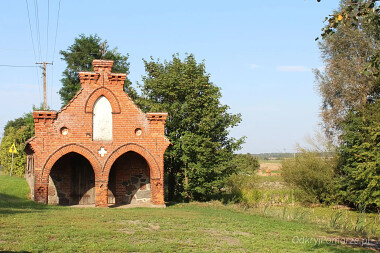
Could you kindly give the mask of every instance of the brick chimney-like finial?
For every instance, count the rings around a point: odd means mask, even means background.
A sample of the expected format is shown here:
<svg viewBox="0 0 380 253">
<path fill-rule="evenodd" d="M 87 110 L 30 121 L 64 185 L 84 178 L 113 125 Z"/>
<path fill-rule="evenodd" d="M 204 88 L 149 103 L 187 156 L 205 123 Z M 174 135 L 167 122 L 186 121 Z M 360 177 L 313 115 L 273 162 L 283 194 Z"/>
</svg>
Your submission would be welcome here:
<svg viewBox="0 0 380 253">
<path fill-rule="evenodd" d="M 111 73 L 111 70 L 113 65 L 113 61 L 111 60 L 101 60 L 95 59 L 94 58 L 93 63 L 94 72 L 98 73 L 100 72 L 104 72 Z"/>
</svg>

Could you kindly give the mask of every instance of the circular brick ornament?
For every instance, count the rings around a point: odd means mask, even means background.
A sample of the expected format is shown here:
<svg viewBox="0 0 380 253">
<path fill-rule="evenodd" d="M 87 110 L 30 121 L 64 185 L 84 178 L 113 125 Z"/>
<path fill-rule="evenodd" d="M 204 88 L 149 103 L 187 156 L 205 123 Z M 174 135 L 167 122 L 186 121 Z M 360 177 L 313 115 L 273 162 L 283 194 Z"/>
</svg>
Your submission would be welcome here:
<svg viewBox="0 0 380 253">
<path fill-rule="evenodd" d="M 69 131 L 67 127 L 62 127 L 60 130 L 61 134 L 64 136 L 66 136 L 67 135 Z"/>
<path fill-rule="evenodd" d="M 142 134 L 142 130 L 140 128 L 136 128 L 135 131 L 136 136 L 141 136 Z"/>
</svg>

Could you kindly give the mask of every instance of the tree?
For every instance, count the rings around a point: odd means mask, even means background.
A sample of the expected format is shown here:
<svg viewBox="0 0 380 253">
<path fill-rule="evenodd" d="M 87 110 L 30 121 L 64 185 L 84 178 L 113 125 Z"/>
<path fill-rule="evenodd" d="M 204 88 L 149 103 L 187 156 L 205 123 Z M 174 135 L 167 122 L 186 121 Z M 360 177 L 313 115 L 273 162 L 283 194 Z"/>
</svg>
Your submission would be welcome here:
<svg viewBox="0 0 380 253">
<path fill-rule="evenodd" d="M 255 172 L 260 166 L 259 162 L 257 158 L 248 153 L 246 154 L 235 154 L 231 163 L 235 168 L 236 172 L 241 174 L 248 175 L 253 175 Z"/>
<path fill-rule="evenodd" d="M 231 164 L 234 150 L 238 150 L 244 139 L 230 138 L 228 129 L 237 125 L 241 120 L 241 115 L 228 113 L 229 106 L 221 104 L 219 100 L 221 96 L 220 89 L 210 82 L 210 75 L 206 73 L 204 63 L 197 63 L 194 56 L 190 54 L 182 61 L 178 55 L 174 55 L 171 61 L 162 63 L 153 59 L 149 61 L 144 60 L 146 74 L 143 78 L 142 97 L 136 101 L 144 111 L 159 111 L 168 112 L 168 117 L 166 123 L 166 133 L 172 144 L 165 153 L 165 165 L 169 186 L 169 200 L 179 199 L 192 200 L 203 200 L 210 199 L 212 195 L 217 194 L 223 186 L 225 178 L 234 172 L 235 168 Z"/>
<path fill-rule="evenodd" d="M 336 170 L 340 195 L 345 202 L 357 206 L 367 206 L 380 208 L 380 189 L 378 185 L 380 177 L 380 159 L 379 155 L 380 117 L 379 109 L 380 85 L 380 9 L 375 0 L 359 0 L 355 1 L 342 1 L 340 9 L 327 19 L 328 25 L 323 29 L 321 46 L 322 54 L 326 64 L 326 71 L 323 73 L 316 71 L 317 80 L 323 100 L 322 114 L 326 129 L 329 134 L 339 140 L 338 145 L 339 163 Z"/>
<path fill-rule="evenodd" d="M 93 71 L 92 63 L 93 59 L 105 59 L 114 61 L 112 71 L 118 73 L 129 73 L 128 55 L 125 56 L 118 52 L 116 48 L 108 50 L 109 47 L 106 41 L 102 41 L 98 35 L 85 36 L 84 34 L 80 34 L 75 40 L 72 45 L 68 47 L 67 51 L 60 51 L 62 58 L 67 64 L 67 66 L 63 73 L 63 77 L 61 81 L 63 85 L 59 92 L 63 105 L 69 102 L 80 88 L 80 82 L 78 72 L 85 71 Z M 130 97 L 135 98 L 136 96 L 136 92 L 131 86 L 130 80 L 127 77 L 124 84 L 124 90 L 128 93 Z"/>
<path fill-rule="evenodd" d="M 25 146 L 25 142 L 34 135 L 34 121 L 32 112 L 25 114 L 21 117 L 14 120 L 8 121 L 4 129 L 4 136 L 1 141 L 0 148 L 0 161 L 2 168 L 4 172 L 8 173 L 10 172 L 12 160 L 11 159 L 11 153 L 9 153 L 9 150 L 14 143 L 19 154 L 14 154 L 13 175 L 23 176 L 25 168 L 26 158 L 24 151 Z"/>
<path fill-rule="evenodd" d="M 345 118 L 347 114 L 350 110 L 357 109 L 364 110 L 367 103 L 373 101 L 379 97 L 380 93 L 380 81 L 379 77 L 369 73 L 374 73 L 378 70 L 371 64 L 371 58 L 380 51 L 380 26 L 373 22 L 368 22 L 368 20 L 376 20 L 376 12 L 363 16 L 357 16 L 362 14 L 361 5 L 347 5 L 346 1 L 342 1 L 340 10 L 329 19 L 329 24 L 325 29 L 323 36 L 323 41 L 319 43 L 322 56 L 325 63 L 325 71 L 315 70 L 316 81 L 323 100 L 321 116 L 324 122 L 325 129 L 327 134 L 333 137 L 339 135 L 343 127 Z"/>
<path fill-rule="evenodd" d="M 380 208 L 380 144 L 380 103 L 377 102 L 366 106 L 366 120 L 362 121 L 362 111 L 351 111 L 347 117 L 341 138 L 342 143 L 339 149 L 340 159 L 339 171 L 340 177 L 340 192 L 346 202 L 356 206 L 359 204 L 374 208 Z"/>
</svg>

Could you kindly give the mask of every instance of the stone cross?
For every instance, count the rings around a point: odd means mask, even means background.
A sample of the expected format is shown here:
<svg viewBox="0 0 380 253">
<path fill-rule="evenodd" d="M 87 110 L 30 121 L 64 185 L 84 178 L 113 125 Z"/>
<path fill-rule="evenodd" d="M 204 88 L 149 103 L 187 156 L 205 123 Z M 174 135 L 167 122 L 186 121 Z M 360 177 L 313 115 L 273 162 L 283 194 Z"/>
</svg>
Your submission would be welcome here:
<svg viewBox="0 0 380 253">
<path fill-rule="evenodd" d="M 107 155 L 107 151 L 103 148 L 105 147 L 101 147 L 101 148 L 98 152 L 102 158 L 103 157 L 105 156 L 106 153 Z"/>
</svg>

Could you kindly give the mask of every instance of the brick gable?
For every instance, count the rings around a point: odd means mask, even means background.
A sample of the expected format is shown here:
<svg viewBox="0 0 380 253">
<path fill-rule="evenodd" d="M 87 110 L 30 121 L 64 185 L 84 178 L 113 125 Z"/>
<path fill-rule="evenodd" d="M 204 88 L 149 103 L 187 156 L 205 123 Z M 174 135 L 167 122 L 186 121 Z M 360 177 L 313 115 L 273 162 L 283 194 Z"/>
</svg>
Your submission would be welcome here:
<svg viewBox="0 0 380 253">
<path fill-rule="evenodd" d="M 49 190 L 52 186 L 51 177 L 51 170 L 60 159 L 64 159 L 68 153 L 76 153 L 84 157 L 91 164 L 95 177 L 95 206 L 108 206 L 108 186 L 110 171 L 117 159 L 128 152 L 133 152 L 146 161 L 149 168 L 149 186 L 151 190 L 151 203 L 157 205 L 164 205 L 163 179 L 164 173 L 163 159 L 164 153 L 169 144 L 168 140 L 164 135 L 164 127 L 167 113 L 143 113 L 123 90 L 126 74 L 111 73 L 113 61 L 93 60 L 94 72 L 80 72 L 79 75 L 82 87 L 70 102 L 59 111 L 33 111 L 35 126 L 35 136 L 27 143 L 27 151 L 28 161 L 33 161 L 33 165 L 29 165 L 26 175 L 28 181 L 32 189 L 34 201 L 49 203 L 49 194 L 59 194 L 55 191 Z M 112 110 L 112 140 L 103 141 L 93 140 L 93 112 L 94 104 L 102 95 L 110 102 Z M 59 178 L 59 169 L 55 169 L 54 175 Z M 119 171 L 116 175 L 123 175 Z M 129 156 L 131 159 L 136 156 Z"/>
</svg>

